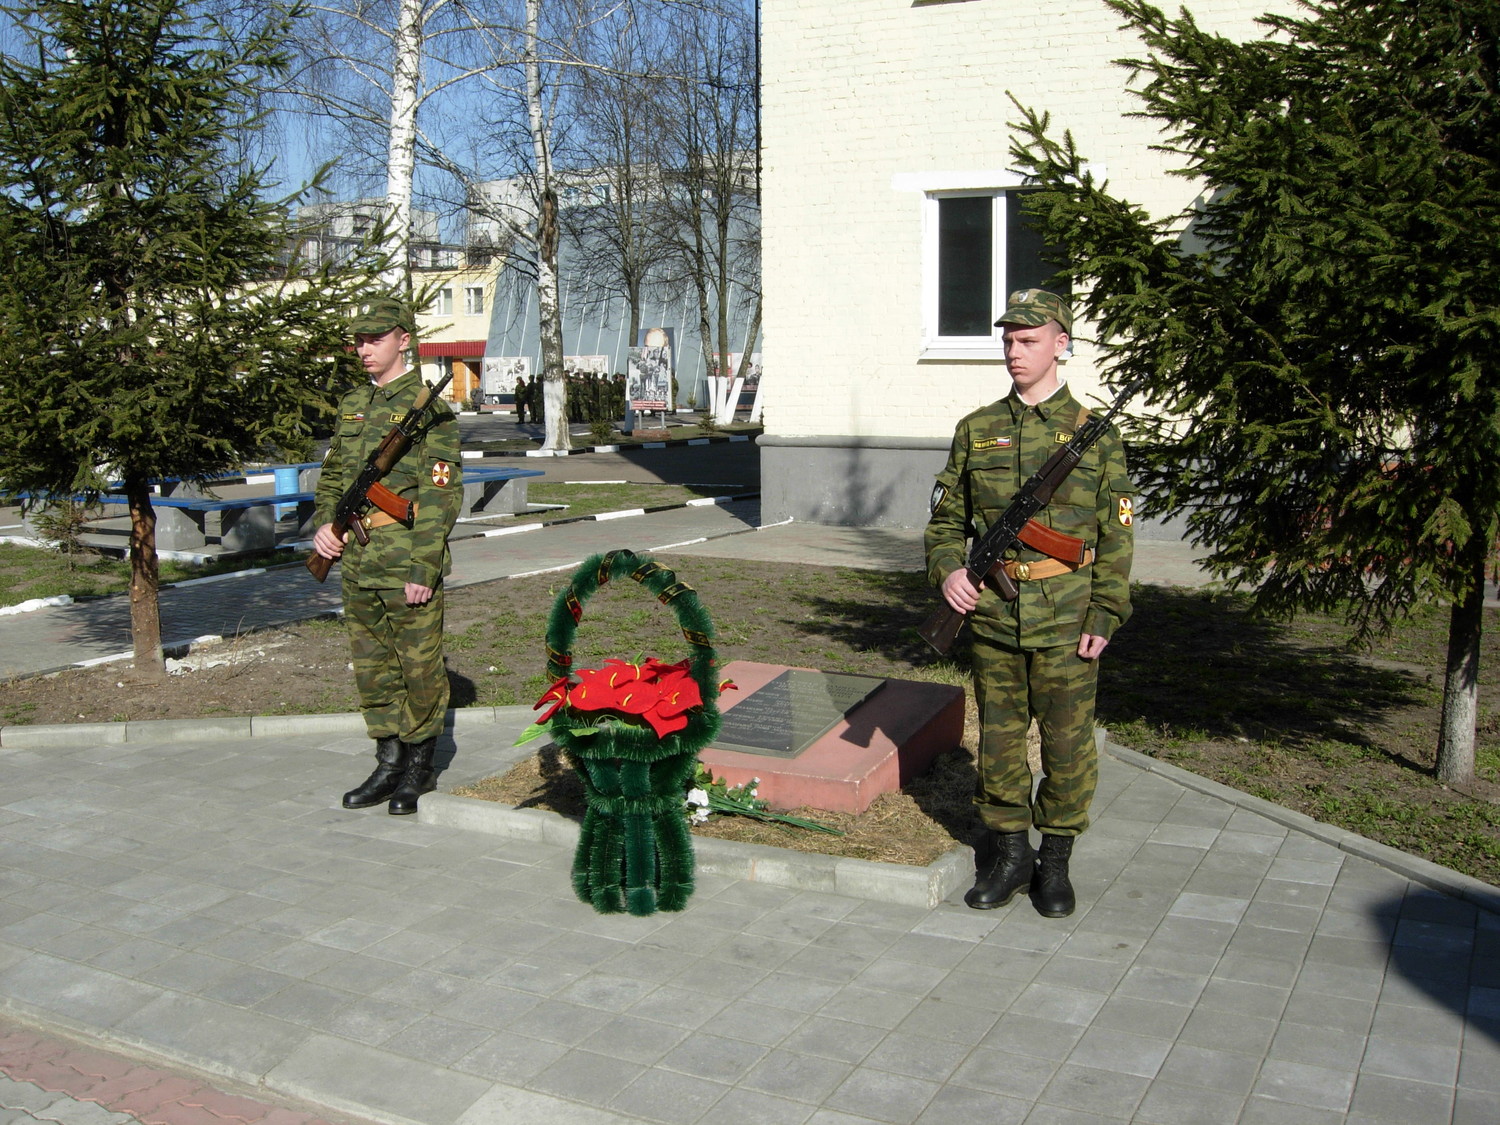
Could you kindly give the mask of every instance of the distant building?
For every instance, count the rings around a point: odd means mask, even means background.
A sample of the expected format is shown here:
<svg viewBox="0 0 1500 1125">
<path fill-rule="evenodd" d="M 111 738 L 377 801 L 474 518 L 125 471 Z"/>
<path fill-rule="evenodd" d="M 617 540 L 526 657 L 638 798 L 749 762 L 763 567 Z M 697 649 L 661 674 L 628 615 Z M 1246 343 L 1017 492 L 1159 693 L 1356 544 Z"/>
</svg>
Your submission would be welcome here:
<svg viewBox="0 0 1500 1125">
<path fill-rule="evenodd" d="M 763 517 L 853 525 L 920 526 L 957 419 L 1009 391 L 996 319 L 1010 290 L 1037 283 L 1051 271 L 1036 240 L 1019 222 L 1018 197 L 1026 185 L 1010 167 L 1012 95 L 1022 104 L 1051 113 L 1055 133 L 1071 130 L 1079 148 L 1118 193 L 1161 216 L 1180 209 L 1195 195 L 1192 183 L 1166 175 L 1174 160 L 1150 148 L 1161 140 L 1156 122 L 1125 116 L 1142 106 L 1125 88 L 1129 73 L 1112 61 L 1143 49 L 1119 30 L 1120 17 L 1098 0 L 1038 0 L 1022 5 L 993 0 L 807 0 L 763 8 L 763 221 L 765 433 L 761 438 Z M 1291 0 L 1194 0 L 1190 7 L 1201 26 L 1242 39 L 1262 34 L 1253 19 L 1269 8 L 1292 9 Z M 1084 403 L 1098 394 L 1097 355 L 1087 323 L 1079 323 L 1065 377 Z"/>
<path fill-rule="evenodd" d="M 478 392 L 490 318 L 493 313 L 496 277 L 502 259 L 491 253 L 480 253 L 473 262 L 467 246 L 442 242 L 439 236 L 439 215 L 434 211 L 414 210 L 408 251 L 415 289 L 433 293 L 430 303 L 417 311 L 418 356 L 424 379 L 434 383 L 451 371 L 454 376 L 443 397 L 460 404 Z M 313 265 L 341 261 L 352 255 L 376 228 L 387 206 L 383 197 L 305 205 L 297 214 L 299 255 Z"/>
<path fill-rule="evenodd" d="M 458 404 L 481 395 L 482 373 L 490 322 L 493 312 L 499 264 L 497 260 L 491 264 L 453 269 L 437 268 L 425 272 L 413 281 L 434 292 L 433 300 L 417 314 L 418 351 L 424 379 L 435 382 L 451 371 L 453 378 L 444 396 Z"/>
<path fill-rule="evenodd" d="M 356 200 L 306 204 L 297 211 L 296 221 L 301 259 L 314 265 L 345 260 L 357 250 L 377 227 L 387 207 L 385 198 L 365 198 Z M 413 209 L 411 217 L 411 233 L 408 249 L 411 269 L 422 270 L 459 267 L 465 263 L 462 247 L 442 243 L 439 236 L 439 215 L 432 211 Z"/>
<path fill-rule="evenodd" d="M 559 282 L 565 361 L 578 369 L 625 372 L 631 340 L 628 304 L 589 263 L 590 256 L 576 234 L 579 213 L 590 208 L 605 208 L 612 202 L 615 185 L 608 169 L 586 169 L 558 173 L 558 195 L 563 217 L 559 254 Z M 525 369 L 535 376 L 541 374 L 540 334 L 531 248 L 513 240 L 508 232 L 512 223 L 525 230 L 533 226 L 535 209 L 530 182 L 520 177 L 476 184 L 470 206 L 468 249 L 470 259 L 513 251 L 509 267 L 497 272 L 495 304 L 486 351 L 499 370 Z M 662 270 L 644 284 L 640 329 L 667 328 L 673 342 L 674 367 L 678 385 L 677 406 L 707 405 L 707 373 L 699 331 L 700 317 L 694 290 L 680 279 L 671 280 L 673 269 L 664 262 Z M 733 355 L 744 351 L 758 278 L 748 277 L 731 285 L 729 317 Z M 661 192 L 673 191 L 670 175 L 657 180 Z M 641 177 L 651 183 L 651 171 Z"/>
</svg>

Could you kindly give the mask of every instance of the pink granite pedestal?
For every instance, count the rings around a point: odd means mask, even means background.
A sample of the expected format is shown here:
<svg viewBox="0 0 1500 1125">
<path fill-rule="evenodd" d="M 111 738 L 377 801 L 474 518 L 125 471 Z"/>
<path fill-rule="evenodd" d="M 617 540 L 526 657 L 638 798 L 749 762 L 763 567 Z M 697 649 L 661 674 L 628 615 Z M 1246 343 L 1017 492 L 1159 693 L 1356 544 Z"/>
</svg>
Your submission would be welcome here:
<svg viewBox="0 0 1500 1125">
<path fill-rule="evenodd" d="M 894 791 L 926 770 L 937 755 L 960 744 L 964 719 L 964 692 L 958 687 L 888 678 L 883 687 L 794 759 L 708 747 L 699 756 L 715 775 L 735 787 L 759 777 L 759 796 L 775 809 L 806 807 L 859 814 L 882 793 Z M 725 712 L 787 670 L 788 666 L 736 661 L 725 666 L 724 675 L 738 685 L 739 691 L 725 691 L 718 703 Z"/>
</svg>

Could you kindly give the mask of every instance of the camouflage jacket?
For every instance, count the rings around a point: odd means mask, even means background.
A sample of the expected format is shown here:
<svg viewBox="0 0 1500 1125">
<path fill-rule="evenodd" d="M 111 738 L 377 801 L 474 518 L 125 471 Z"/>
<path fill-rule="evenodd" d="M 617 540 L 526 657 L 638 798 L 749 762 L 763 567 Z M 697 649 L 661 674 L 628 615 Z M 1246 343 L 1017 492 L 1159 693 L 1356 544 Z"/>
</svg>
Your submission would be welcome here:
<svg viewBox="0 0 1500 1125">
<path fill-rule="evenodd" d="M 345 580 L 364 588 L 397 589 L 409 582 L 435 588 L 452 567 L 446 540 L 461 510 L 463 488 L 458 420 L 441 400 L 434 406 L 439 421 L 411 446 L 381 482 L 392 491 L 417 503 L 417 514 L 411 530 L 396 523 L 370 530 L 370 543 L 363 548 L 351 534 L 341 561 Z M 335 429 L 316 490 L 318 525 L 329 522 L 342 494 L 381 440 L 414 404 L 422 382 L 416 370 L 410 370 L 383 386 L 365 385 L 348 392 L 339 403 Z"/>
<path fill-rule="evenodd" d="M 974 625 L 1000 644 L 1027 649 L 1075 644 L 1082 632 L 1109 638 L 1130 615 L 1129 578 L 1133 549 L 1133 491 L 1119 434 L 1112 429 L 1088 451 L 1035 520 L 1081 540 L 1095 551 L 1095 561 L 1071 574 L 1020 582 L 1021 596 L 1014 602 L 1005 602 L 987 583 L 973 617 Z M 1008 505 L 1019 488 L 1076 429 L 1082 409 L 1065 385 L 1045 402 L 1029 407 L 1014 394 L 971 413 L 958 424 L 947 463 L 937 479 L 925 541 L 929 580 L 936 586 L 966 562 L 966 539 L 981 536 Z M 1006 556 L 1033 563 L 1048 556 L 1020 545 Z"/>
</svg>

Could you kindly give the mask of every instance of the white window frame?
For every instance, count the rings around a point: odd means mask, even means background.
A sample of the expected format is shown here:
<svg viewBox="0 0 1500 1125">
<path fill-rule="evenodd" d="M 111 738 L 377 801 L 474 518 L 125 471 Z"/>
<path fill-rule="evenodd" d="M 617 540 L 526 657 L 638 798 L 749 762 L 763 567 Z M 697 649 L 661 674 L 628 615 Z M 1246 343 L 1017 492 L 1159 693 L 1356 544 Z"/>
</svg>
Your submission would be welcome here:
<svg viewBox="0 0 1500 1125">
<path fill-rule="evenodd" d="M 446 286 L 439 289 L 433 299 L 429 312 L 432 316 L 452 316 L 454 295 L 452 286 Z"/>
<path fill-rule="evenodd" d="M 943 336 L 938 333 L 939 288 L 939 201 L 946 198 L 986 196 L 992 197 L 991 321 L 1002 314 L 1009 289 L 1005 275 L 1007 227 L 1007 208 L 1012 204 L 1011 195 L 1019 189 L 1034 186 L 1016 172 L 1005 170 L 981 170 L 966 172 L 930 173 L 901 173 L 893 177 L 893 190 L 920 193 L 921 223 L 921 335 L 918 358 L 925 360 L 1004 360 L 1002 329 L 993 326 L 988 336 Z M 1103 177 L 1103 168 L 1093 167 L 1089 169 L 1098 179 Z"/>
<path fill-rule="evenodd" d="M 469 285 L 464 287 L 464 316 L 484 316 L 484 293 L 485 287 L 481 285 Z"/>
</svg>

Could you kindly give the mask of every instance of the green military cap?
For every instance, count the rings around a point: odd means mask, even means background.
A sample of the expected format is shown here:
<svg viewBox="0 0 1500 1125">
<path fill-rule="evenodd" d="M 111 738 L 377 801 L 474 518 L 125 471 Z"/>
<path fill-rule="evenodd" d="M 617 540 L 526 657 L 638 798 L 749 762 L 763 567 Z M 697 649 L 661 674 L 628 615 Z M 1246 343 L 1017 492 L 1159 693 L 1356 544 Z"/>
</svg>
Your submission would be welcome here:
<svg viewBox="0 0 1500 1125">
<path fill-rule="evenodd" d="M 379 335 L 397 328 L 415 335 L 415 320 L 411 308 L 394 297 L 382 296 L 363 301 L 354 311 L 349 322 L 350 335 Z"/>
<path fill-rule="evenodd" d="M 1061 297 L 1049 291 L 1034 288 L 1014 291 L 1009 295 L 1005 311 L 995 324 L 1001 326 L 1008 324 L 1035 327 L 1042 326 L 1053 320 L 1057 321 L 1065 332 L 1071 334 L 1073 317 L 1069 304 Z"/>
</svg>

